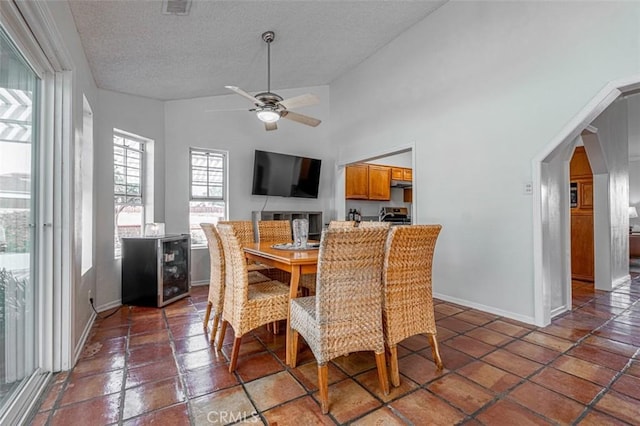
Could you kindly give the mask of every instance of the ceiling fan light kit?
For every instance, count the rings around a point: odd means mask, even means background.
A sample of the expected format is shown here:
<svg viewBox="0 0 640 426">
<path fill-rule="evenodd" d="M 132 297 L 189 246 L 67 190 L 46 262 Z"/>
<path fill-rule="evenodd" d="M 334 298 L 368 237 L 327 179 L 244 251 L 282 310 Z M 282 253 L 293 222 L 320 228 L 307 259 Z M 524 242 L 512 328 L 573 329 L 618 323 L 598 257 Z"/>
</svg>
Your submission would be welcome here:
<svg viewBox="0 0 640 426">
<path fill-rule="evenodd" d="M 266 123 L 273 123 L 277 122 L 280 118 L 280 113 L 271 109 L 260 109 L 262 110 L 258 110 L 256 114 L 259 120 Z"/>
<path fill-rule="evenodd" d="M 273 31 L 268 31 L 262 34 L 263 41 L 267 44 L 267 91 L 259 93 L 254 96 L 236 86 L 226 86 L 224 87 L 246 98 L 254 103 L 255 107 L 249 111 L 255 111 L 258 119 L 264 123 L 266 131 L 277 130 L 276 122 L 282 118 L 286 118 L 293 121 L 310 126 L 315 127 L 322 123 L 318 119 L 290 111 L 289 108 L 296 108 L 316 104 L 320 101 L 316 95 L 308 94 L 298 96 L 284 100 L 282 97 L 270 91 L 270 44 L 275 39 L 275 35 Z"/>
</svg>

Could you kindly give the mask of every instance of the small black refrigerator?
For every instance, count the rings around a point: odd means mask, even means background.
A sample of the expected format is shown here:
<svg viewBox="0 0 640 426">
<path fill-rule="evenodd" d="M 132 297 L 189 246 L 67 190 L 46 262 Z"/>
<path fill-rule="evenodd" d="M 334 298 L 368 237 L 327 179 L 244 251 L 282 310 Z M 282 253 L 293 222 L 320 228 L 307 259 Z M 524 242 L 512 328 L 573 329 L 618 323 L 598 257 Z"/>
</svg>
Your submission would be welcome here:
<svg viewBox="0 0 640 426">
<path fill-rule="evenodd" d="M 139 306 L 152 306 L 161 307 L 189 295 L 190 289 L 190 236 L 186 234 L 148 237 L 122 237 L 122 303 Z"/>
</svg>

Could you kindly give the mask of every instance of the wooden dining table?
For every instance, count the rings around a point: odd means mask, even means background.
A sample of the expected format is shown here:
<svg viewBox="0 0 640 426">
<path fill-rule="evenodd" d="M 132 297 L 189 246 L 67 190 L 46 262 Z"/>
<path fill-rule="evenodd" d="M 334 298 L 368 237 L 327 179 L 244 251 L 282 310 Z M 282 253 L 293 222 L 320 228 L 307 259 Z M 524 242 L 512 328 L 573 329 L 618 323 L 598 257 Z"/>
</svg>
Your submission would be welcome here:
<svg viewBox="0 0 640 426">
<path fill-rule="evenodd" d="M 318 248 L 305 250 L 293 249 L 282 249 L 273 247 L 274 242 L 262 242 L 260 243 L 249 244 L 244 247 L 245 257 L 249 260 L 291 273 L 290 284 L 290 293 L 289 300 L 297 297 L 300 275 L 316 273 L 318 260 Z M 292 351 L 297 349 L 292 347 L 292 332 L 290 325 L 291 302 L 289 302 L 289 306 L 286 331 L 286 348 L 285 361 L 287 365 L 291 364 L 291 359 Z"/>
</svg>

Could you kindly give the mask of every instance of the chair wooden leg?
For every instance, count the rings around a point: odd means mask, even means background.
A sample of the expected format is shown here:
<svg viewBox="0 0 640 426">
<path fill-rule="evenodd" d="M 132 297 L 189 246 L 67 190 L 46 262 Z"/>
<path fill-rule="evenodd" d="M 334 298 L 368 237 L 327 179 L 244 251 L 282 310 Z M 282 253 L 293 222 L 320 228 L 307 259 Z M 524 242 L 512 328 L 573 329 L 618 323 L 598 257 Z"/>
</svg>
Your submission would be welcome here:
<svg viewBox="0 0 640 426">
<path fill-rule="evenodd" d="M 290 347 L 291 352 L 290 355 L 290 364 L 291 368 L 296 368 L 297 361 L 298 347 L 299 334 L 297 330 L 292 329 L 291 336 L 292 339 Z"/>
<path fill-rule="evenodd" d="M 210 320 L 210 315 L 212 307 L 212 302 L 208 302 L 206 309 L 205 314 L 203 325 L 204 329 L 206 330 L 208 326 L 209 318 Z"/>
<path fill-rule="evenodd" d="M 215 341 L 216 335 L 218 331 L 219 320 L 220 316 L 219 314 L 215 314 L 213 318 L 213 324 L 211 333 L 210 338 L 210 342 L 212 345 Z"/>
<path fill-rule="evenodd" d="M 389 347 L 389 357 L 390 377 L 391 383 L 394 387 L 398 387 L 400 384 L 399 368 L 398 363 L 397 346 L 393 345 L 392 347 Z"/>
<path fill-rule="evenodd" d="M 389 395 L 389 385 L 388 381 L 386 364 L 385 359 L 385 355 L 384 350 L 383 352 L 375 354 L 376 362 L 378 373 L 379 383 L 384 395 Z"/>
<path fill-rule="evenodd" d="M 223 321 L 220 330 L 220 332 L 218 337 L 217 350 L 220 351 L 224 341 L 225 336 L 228 323 L 227 321 Z"/>
<path fill-rule="evenodd" d="M 273 329 L 273 334 L 277 335 L 278 333 L 279 335 L 279 323 L 280 322 L 276 321 L 272 323 Z"/>
<path fill-rule="evenodd" d="M 321 409 L 323 414 L 328 414 L 328 367 L 326 363 L 318 366 L 318 378 L 319 392 L 321 404 Z"/>
<path fill-rule="evenodd" d="M 238 355 L 239 353 L 242 336 L 235 338 L 232 351 L 229 368 L 229 372 L 232 373 L 236 368 Z"/>
<path fill-rule="evenodd" d="M 438 343 L 435 335 L 431 334 L 428 335 L 428 336 L 430 344 L 432 350 L 432 354 L 438 371 L 442 370 L 443 368 L 443 363 L 440 356 Z"/>
</svg>

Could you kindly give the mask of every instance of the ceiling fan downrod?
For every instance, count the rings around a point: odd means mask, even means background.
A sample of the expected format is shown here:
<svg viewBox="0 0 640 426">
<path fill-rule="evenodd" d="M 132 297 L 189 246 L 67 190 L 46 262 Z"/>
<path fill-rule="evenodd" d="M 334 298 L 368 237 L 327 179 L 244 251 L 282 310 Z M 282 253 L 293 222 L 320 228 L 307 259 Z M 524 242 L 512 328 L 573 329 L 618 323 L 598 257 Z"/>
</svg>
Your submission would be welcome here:
<svg viewBox="0 0 640 426">
<path fill-rule="evenodd" d="M 262 38 L 267 44 L 267 81 L 267 93 L 270 93 L 270 45 L 273 40 L 274 40 L 275 36 L 274 32 L 272 31 L 267 31 L 262 34 Z"/>
</svg>

